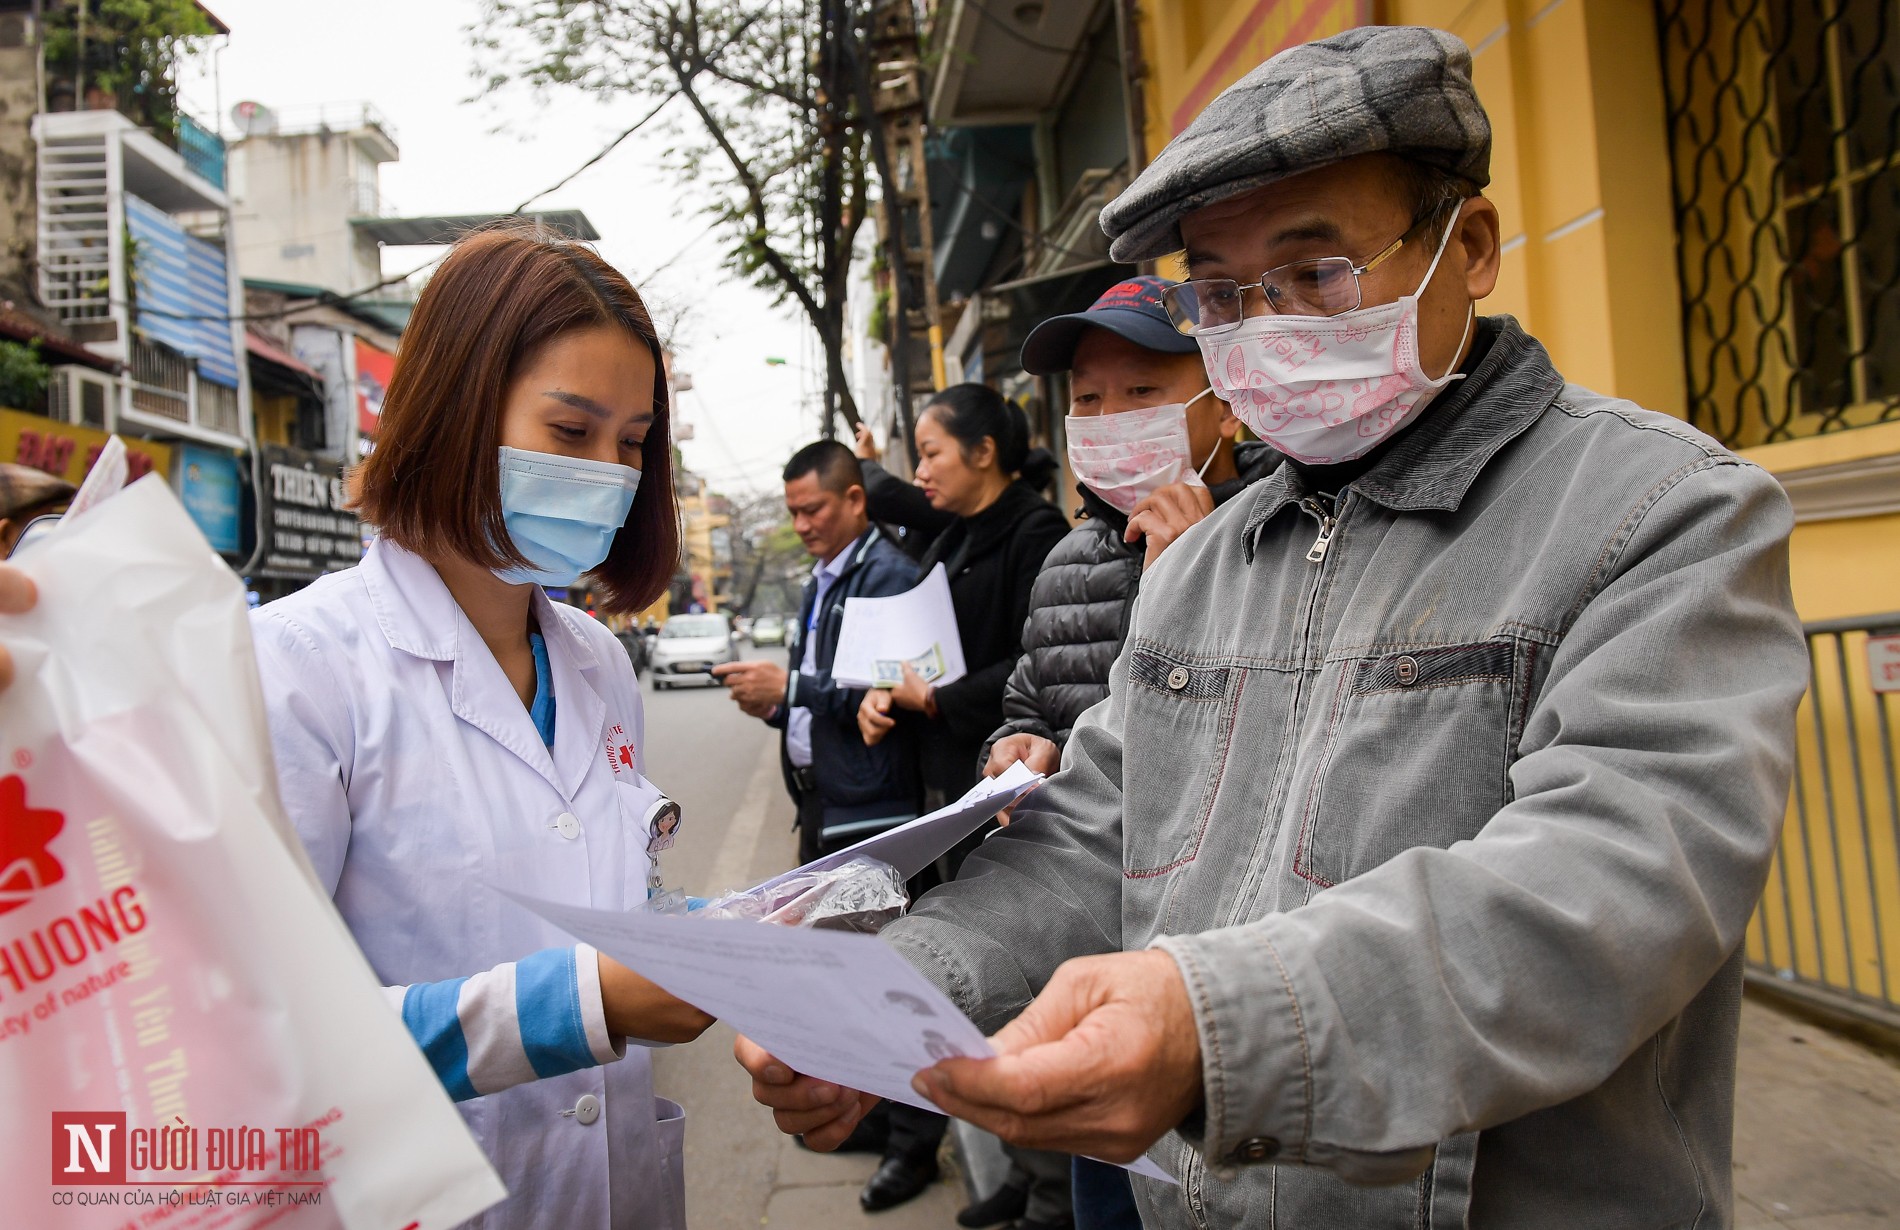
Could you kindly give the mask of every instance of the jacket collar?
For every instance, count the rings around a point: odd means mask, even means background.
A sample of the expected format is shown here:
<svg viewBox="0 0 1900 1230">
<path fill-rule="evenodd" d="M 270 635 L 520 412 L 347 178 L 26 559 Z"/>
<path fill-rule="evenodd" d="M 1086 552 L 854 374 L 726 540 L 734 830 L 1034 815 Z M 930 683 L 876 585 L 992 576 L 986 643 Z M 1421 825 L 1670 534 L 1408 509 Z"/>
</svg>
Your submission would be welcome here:
<svg viewBox="0 0 1900 1230">
<path fill-rule="evenodd" d="M 1497 331 L 1492 347 L 1469 376 L 1444 393 L 1372 468 L 1346 486 L 1392 512 L 1456 511 L 1485 466 L 1507 444 L 1527 430 L 1560 395 L 1564 383 L 1543 347 L 1510 316 L 1490 318 Z M 1282 464 L 1260 482 L 1241 532 L 1246 560 L 1251 563 L 1261 529 L 1281 510 L 1315 493 L 1304 482 L 1297 467 Z"/>
<path fill-rule="evenodd" d="M 361 563 L 363 579 L 380 628 L 391 647 L 415 656 L 436 661 L 455 661 L 464 648 L 464 628 L 473 637 L 473 628 L 435 569 L 423 558 L 383 538 L 375 541 Z M 560 617 L 542 588 L 535 586 L 530 598 L 534 622 L 546 641 L 559 640 L 577 669 L 592 670 L 599 664 L 593 648 Z"/>
<path fill-rule="evenodd" d="M 606 707 L 588 676 L 600 663 L 592 646 L 554 608 L 552 602 L 537 585 L 530 599 L 535 624 L 547 644 L 558 714 L 555 747 L 550 750 L 540 739 L 530 716 L 437 572 L 426 560 L 388 541 L 378 539 L 359 566 L 379 627 L 392 648 L 421 658 L 453 665 L 449 704 L 458 717 L 484 731 L 572 800 L 585 777 Z"/>
<path fill-rule="evenodd" d="M 1026 514 L 1039 507 L 1054 508 L 1026 483 L 1013 480 L 988 508 L 963 521 L 969 534 L 971 554 L 982 552 L 1011 537 Z"/>
<path fill-rule="evenodd" d="M 460 649 L 460 629 L 466 618 L 436 571 L 426 560 L 380 537 L 371 546 L 359 566 L 379 627 L 391 647 L 417 657 L 439 661 L 454 661 Z"/>
<path fill-rule="evenodd" d="M 863 565 L 882 535 L 879 527 L 874 521 L 851 545 L 834 577 L 834 586 L 841 584 Z M 821 569 L 815 566 L 803 584 L 808 593 L 815 592 Z"/>
<path fill-rule="evenodd" d="M 970 517 L 962 518 L 940 537 L 927 557 L 930 562 L 953 562 L 960 554 L 964 564 L 990 552 L 1013 537 L 1023 521 L 1041 508 L 1060 518 L 1060 512 L 1032 487 L 1020 480 L 1011 482 L 991 505 Z M 957 541 L 959 536 L 963 542 L 960 550 Z"/>
</svg>

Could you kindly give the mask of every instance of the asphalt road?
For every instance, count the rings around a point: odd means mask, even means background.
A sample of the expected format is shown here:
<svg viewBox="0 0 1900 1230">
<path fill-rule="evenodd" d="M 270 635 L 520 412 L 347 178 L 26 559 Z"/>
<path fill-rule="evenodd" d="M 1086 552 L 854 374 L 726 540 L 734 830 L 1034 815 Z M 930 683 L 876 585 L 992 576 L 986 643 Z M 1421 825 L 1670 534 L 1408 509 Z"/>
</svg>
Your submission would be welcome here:
<svg viewBox="0 0 1900 1230">
<path fill-rule="evenodd" d="M 689 1224 L 696 1230 L 769 1226 L 795 1230 L 858 1226 L 892 1230 L 936 1230 L 954 1226 L 954 1212 L 962 1205 L 960 1183 L 949 1169 L 934 1190 L 904 1207 L 868 1217 L 857 1207 L 857 1192 L 876 1165 L 870 1156 L 815 1156 L 777 1132 L 768 1113 L 750 1098 L 749 1079 L 731 1058 L 733 1032 L 719 1024 L 694 1043 L 655 1053 L 658 1091 L 687 1107 L 686 1175 Z M 681 837 L 661 861 L 666 885 L 704 896 L 743 886 L 796 864 L 793 809 L 780 778 L 776 731 L 740 713 L 721 687 L 691 685 L 657 693 L 644 683 L 646 758 L 650 778 L 682 806 Z M 746 652 L 745 656 L 784 658 L 782 649 Z"/>
</svg>

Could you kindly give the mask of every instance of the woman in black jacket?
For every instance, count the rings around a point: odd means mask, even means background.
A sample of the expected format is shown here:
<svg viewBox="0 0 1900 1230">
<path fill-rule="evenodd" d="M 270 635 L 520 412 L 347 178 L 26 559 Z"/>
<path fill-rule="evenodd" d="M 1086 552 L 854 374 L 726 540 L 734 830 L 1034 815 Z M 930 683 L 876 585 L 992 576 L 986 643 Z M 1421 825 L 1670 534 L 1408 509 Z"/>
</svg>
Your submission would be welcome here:
<svg viewBox="0 0 1900 1230">
<path fill-rule="evenodd" d="M 978 752 L 1003 720 L 1002 698 L 1007 681 L 1022 651 L 1021 636 L 1034 580 L 1048 552 L 1070 529 L 1062 514 L 1017 476 L 1029 454 L 1027 423 L 1022 413 L 985 385 L 961 384 L 942 391 L 924 410 L 916 429 L 918 483 L 933 509 L 956 517 L 940 533 L 919 565 L 925 573 L 940 562 L 946 567 L 967 674 L 955 682 L 935 688 L 908 670 L 898 688 L 868 692 L 858 714 L 865 741 L 874 745 L 894 726 L 901 710 L 918 723 L 926 810 L 959 798 L 977 779 Z"/>
</svg>

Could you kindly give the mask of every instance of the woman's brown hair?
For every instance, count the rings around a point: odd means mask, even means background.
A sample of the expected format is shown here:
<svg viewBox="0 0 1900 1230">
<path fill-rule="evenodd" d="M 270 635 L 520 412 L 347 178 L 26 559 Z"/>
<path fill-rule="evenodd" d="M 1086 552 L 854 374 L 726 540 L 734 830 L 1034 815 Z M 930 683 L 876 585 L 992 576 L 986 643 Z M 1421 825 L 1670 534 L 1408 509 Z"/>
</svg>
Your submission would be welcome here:
<svg viewBox="0 0 1900 1230">
<path fill-rule="evenodd" d="M 496 569 L 527 564 L 504 527 L 498 456 L 502 408 L 510 381 L 525 362 L 553 338 L 578 329 L 616 324 L 651 349 L 655 364 L 652 425 L 643 443 L 641 481 L 632 507 L 601 566 L 589 574 L 607 611 L 628 612 L 644 608 L 665 591 L 677 569 L 681 541 L 673 485 L 668 391 L 659 338 L 642 300 L 626 278 L 586 246 L 516 223 L 475 233 L 462 239 L 425 286 L 407 327 L 384 400 L 376 447 L 356 475 L 356 503 L 361 515 L 394 543 L 421 554 L 452 553 Z"/>
</svg>

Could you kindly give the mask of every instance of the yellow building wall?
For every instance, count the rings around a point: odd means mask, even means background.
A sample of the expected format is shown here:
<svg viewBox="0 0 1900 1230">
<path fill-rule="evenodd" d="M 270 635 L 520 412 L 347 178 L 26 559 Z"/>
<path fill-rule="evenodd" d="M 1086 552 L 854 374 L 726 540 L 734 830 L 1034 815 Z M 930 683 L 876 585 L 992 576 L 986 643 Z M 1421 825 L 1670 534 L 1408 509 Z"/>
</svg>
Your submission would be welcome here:
<svg viewBox="0 0 1900 1230">
<path fill-rule="evenodd" d="M 1662 84 L 1653 10 L 1648 0 L 1218 0 L 1157 0 L 1142 7 L 1147 152 L 1152 156 L 1220 91 L 1280 49 L 1373 21 L 1447 28 L 1473 48 L 1473 80 L 1495 129 L 1490 195 L 1501 213 L 1505 254 L 1501 282 L 1484 310 L 1514 315 L 1550 349 L 1560 370 L 1577 383 L 1681 416 L 1686 402 Z M 1162 270 L 1179 277 L 1178 263 Z"/>
</svg>

